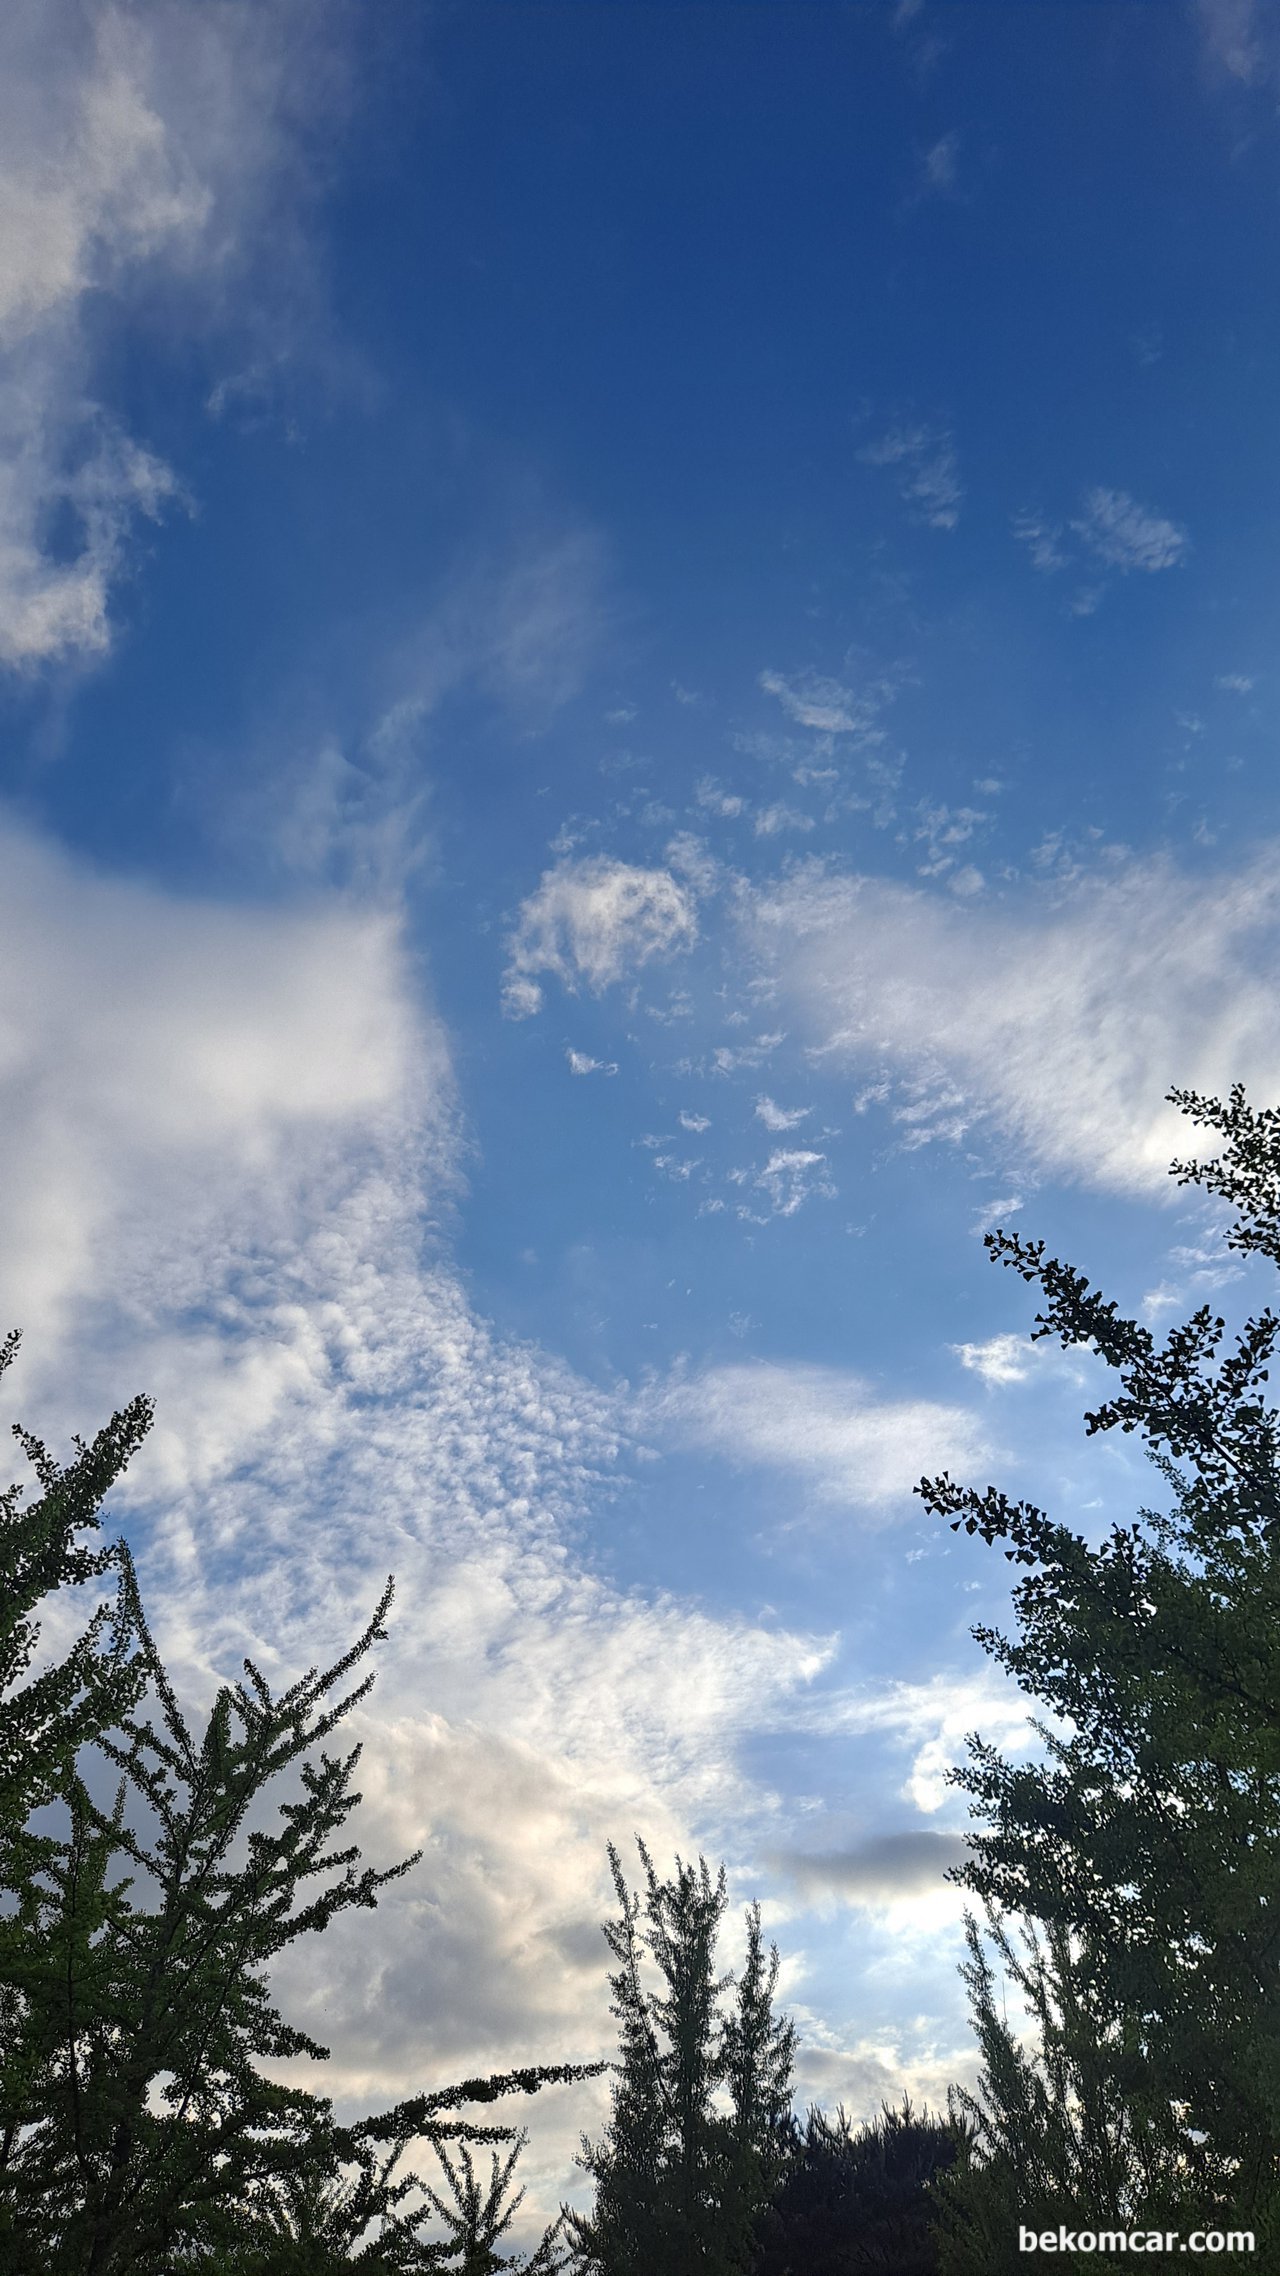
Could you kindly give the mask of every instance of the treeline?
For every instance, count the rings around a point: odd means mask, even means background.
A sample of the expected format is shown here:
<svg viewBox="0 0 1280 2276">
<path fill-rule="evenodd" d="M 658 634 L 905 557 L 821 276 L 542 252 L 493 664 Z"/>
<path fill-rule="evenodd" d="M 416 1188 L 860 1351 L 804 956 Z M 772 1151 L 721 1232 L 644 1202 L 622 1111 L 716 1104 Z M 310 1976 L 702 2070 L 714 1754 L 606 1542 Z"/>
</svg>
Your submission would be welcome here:
<svg viewBox="0 0 1280 2276">
<path fill-rule="evenodd" d="M 749 1908 L 740 1970 L 719 1970 L 726 1876 L 680 1861 L 665 1880 L 641 1843 L 638 1888 L 610 1849 L 618 1913 L 605 1924 L 618 2046 L 604 2131 L 580 2149 L 591 2209 L 563 2212 L 530 2254 L 511 2251 L 524 2133 L 503 2119 L 503 2099 L 596 2075 L 606 2066 L 556 2063 L 426 2088 L 391 2109 L 339 2124 L 326 2097 L 267 2075 L 280 2058 L 326 2053 L 277 2009 L 270 1967 L 292 1943 L 377 1900 L 417 1859 L 372 1871 L 352 1836 L 357 1760 L 341 1726 L 368 1689 L 392 1589 L 346 1655 L 275 1695 L 251 1662 L 194 1729 L 155 1650 L 126 1546 L 102 1538 L 100 1508 L 149 1428 L 149 1403 L 135 1400 L 65 1467 L 18 1429 L 35 1487 L 0 1495 L 0 2270 L 22 2276 L 400 2276 L 427 2269 L 593 2276 L 995 2276 L 1025 2265 L 1026 2232 L 1051 2235 L 1058 2267 L 1093 2265 L 1099 2232 L 1122 2235 L 1149 2270 L 1184 2266 L 1192 2234 L 1274 2266 L 1280 2241 L 1280 1450 L 1265 1390 L 1280 1319 L 1266 1307 L 1233 1338 L 1208 1304 L 1161 1341 L 1038 1243 L 996 1232 L 987 1247 L 1040 1293 L 1033 1335 L 1099 1354 L 1116 1384 L 1085 1427 L 1138 1435 L 1163 1483 L 1162 1503 L 1092 1544 L 1031 1504 L 934 1478 L 919 1489 L 932 1512 L 1004 1553 L 1017 1570 L 1011 1634 L 974 1634 L 1042 1709 L 1042 1759 L 1013 1765 L 976 1736 L 955 1779 L 971 1806 L 967 1982 L 982 2066 L 975 2091 L 954 2090 L 946 2115 L 889 2108 L 867 2124 L 793 2106 L 794 2029 L 775 2009 L 779 1960 Z M 1219 1203 L 1227 1250 L 1280 1263 L 1280 1110 L 1253 1111 L 1239 1088 L 1225 1102 L 1170 1094 L 1222 1147 L 1172 1172 Z M 60 1662 L 40 1653 L 40 1617 L 51 1596 L 106 1584 L 105 1598 Z"/>
</svg>

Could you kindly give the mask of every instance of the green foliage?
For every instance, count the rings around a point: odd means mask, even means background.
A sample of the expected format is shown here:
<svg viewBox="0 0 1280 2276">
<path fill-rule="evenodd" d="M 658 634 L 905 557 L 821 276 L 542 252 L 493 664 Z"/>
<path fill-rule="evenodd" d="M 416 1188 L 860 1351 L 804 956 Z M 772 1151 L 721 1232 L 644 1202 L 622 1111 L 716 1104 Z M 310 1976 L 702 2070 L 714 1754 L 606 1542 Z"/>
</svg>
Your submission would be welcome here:
<svg viewBox="0 0 1280 2276">
<path fill-rule="evenodd" d="M 693 2276 L 735 2276 L 750 2266 L 754 2225 L 780 2170 L 794 2048 L 794 2026 L 772 2014 L 779 1966 L 776 1947 L 765 1960 L 758 1907 L 747 1910 L 747 1961 L 739 1978 L 716 1974 L 716 1946 L 727 1901 L 724 1868 L 713 1882 L 704 1858 L 694 1867 L 677 1860 L 674 1878 L 660 1882 L 644 1842 L 637 1842 L 646 1880 L 643 1895 L 629 1892 L 616 1849 L 608 1851 L 621 1914 L 603 1930 L 619 1968 L 609 1979 L 620 2030 L 620 2058 L 609 2126 L 600 2143 L 583 2142 L 580 2161 L 597 2186 L 591 2215 L 568 2215 L 568 2230 L 582 2266 L 603 2276 Z M 645 1980 L 646 1959 L 657 1988 Z"/>
<path fill-rule="evenodd" d="M 62 1469 L 39 1440 L 15 1425 L 13 1430 L 42 1490 L 31 1502 L 19 1483 L 0 1493 L 0 1886 L 38 1911 L 35 1881 L 45 1850 L 28 1825 L 32 1813 L 61 1796 L 78 1751 L 137 1704 L 145 1678 L 117 1594 L 122 1552 L 113 1544 L 89 1547 L 83 1537 L 100 1531 L 99 1506 L 147 1432 L 151 1412 L 148 1400 L 138 1398 L 113 1418 L 88 1447 L 77 1441 L 76 1460 Z M 99 1604 L 64 1658 L 31 1675 L 42 1634 L 37 1611 L 54 1590 L 88 1587 L 110 1573 L 118 1579 L 116 1600 Z M 5 1979 L 18 1961 L 8 1920 L 0 1923 Z M 0 1345 L 0 1377 L 17 1357 L 19 1337 L 13 1332 Z"/>
<path fill-rule="evenodd" d="M 460 2276 L 495 2276 L 502 2271 L 517 2272 L 517 2276 L 557 2276 L 569 2266 L 568 2256 L 556 2248 L 567 2217 L 563 2214 L 546 2231 L 532 2256 L 505 2256 L 495 2249 L 523 2200 L 524 2190 L 510 2191 L 514 2169 L 527 2138 L 522 2132 L 515 2138 L 504 2160 L 493 2150 L 487 2187 L 479 2181 L 466 2143 L 459 2146 L 456 2165 L 442 2143 L 436 2143 L 437 2155 L 449 2193 L 447 2200 L 431 2187 L 424 2192 L 431 2208 L 444 2222 L 449 2235 L 439 2263 L 452 2260 Z"/>
<path fill-rule="evenodd" d="M 27 1505 L 16 1488 L 0 1501 L 0 2024 L 0 2264 L 9 2276 L 317 2276 L 356 2267 L 371 2276 L 520 2265 L 481 2257 L 515 2211 L 503 2201 L 515 2153 L 454 2238 L 429 2236 L 440 2203 L 406 2161 L 413 2143 L 425 2140 L 453 2175 L 446 2143 L 518 2142 L 510 2126 L 478 2126 L 454 2112 L 588 2074 L 581 2066 L 541 2066 L 423 2094 L 350 2126 L 337 2126 L 326 2099 L 267 2074 L 283 2058 L 325 2059 L 326 2050 L 283 2019 L 270 1994 L 269 1968 L 282 1952 L 352 1908 L 368 1910 L 417 1860 L 374 1871 L 348 1837 L 359 1752 L 328 1745 L 373 1680 L 361 1667 L 384 1634 L 390 1583 L 363 1633 L 341 1658 L 274 1695 L 250 1661 L 241 1681 L 221 1687 L 200 1733 L 186 1721 L 149 1630 L 125 1547 L 85 1548 L 102 1500 L 149 1423 L 147 1402 L 136 1401 L 63 1471 L 36 1441 L 19 1432 L 43 1492 Z M 117 1597 L 94 1614 L 67 1658 L 33 1677 L 41 1605 L 49 1593 L 115 1569 Z M 549 2239 L 530 2276 L 555 2268 Z"/>
<path fill-rule="evenodd" d="M 1126 2058 L 1122 2021 L 1104 2007 L 1068 1928 L 1056 1922 L 1042 1932 L 1027 1924 L 1016 1937 L 994 1917 L 981 1929 L 973 1915 L 965 1916 L 969 1958 L 963 1967 L 982 2063 L 976 2094 L 956 2088 L 951 2097 L 961 2156 L 934 2188 L 941 2276 L 1010 2276 L 1025 2263 L 1018 2249 L 1018 2228 L 1173 2229 L 1201 2224 L 1223 2197 L 1226 2179 L 1207 2146 L 1190 2138 L 1175 2108 L 1146 2091 L 1145 2068 Z M 1011 1987 L 1026 2015 L 1031 2036 L 1009 2019 L 1006 2002 Z M 1143 2264 L 1156 2272 L 1166 2268 L 1166 2256 L 1148 2251 Z M 1063 2256 L 1062 2266 L 1082 2270 L 1088 2254 Z"/>
<path fill-rule="evenodd" d="M 1181 2186 L 1189 2226 L 1219 2201 L 1235 2225 L 1271 2234 L 1280 2205 L 1280 1948 L 1275 1911 L 1280 1872 L 1280 1494 L 1276 1416 L 1263 1397 L 1280 1320 L 1265 1308 L 1228 1344 L 1225 1323 L 1206 1304 L 1161 1343 L 1037 1243 L 1001 1232 L 988 1237 L 989 1251 L 1042 1293 L 1034 1335 L 1093 1350 L 1117 1372 L 1118 1391 L 1085 1418 L 1088 1431 L 1139 1434 L 1169 1488 L 1169 1507 L 1115 1528 L 1098 1548 L 1028 1504 L 936 1479 L 920 1488 L 930 1507 L 1004 1551 L 1024 1575 L 1015 1590 L 1016 1636 L 978 1628 L 978 1641 L 1054 1718 L 1041 1763 L 1013 1766 L 976 1737 L 958 1778 L 981 1826 L 960 1879 L 990 1907 L 1047 1924 L 1052 1988 L 1077 2095 L 1085 2024 L 1098 2037 L 1106 2071 L 1091 2086 L 1113 2126 L 1123 2106 L 1130 2197 L 1148 2187 L 1142 2158 L 1158 2158 L 1161 2190 Z M 1238 1214 L 1227 1245 L 1280 1263 L 1280 1112 L 1253 1113 L 1237 1088 L 1226 1105 L 1175 1092 L 1176 1103 L 1227 1140 L 1219 1160 L 1174 1164 L 1174 1175 L 1228 1201 Z M 1000 2129 L 1031 2084 L 990 2042 L 985 2051 Z M 1093 2185 L 1061 2134 L 1061 2193 Z"/>
<path fill-rule="evenodd" d="M 833 2118 L 812 2107 L 802 2127 L 793 2119 L 788 2126 L 786 2166 L 761 2222 L 751 2276 L 935 2276 L 939 2266 L 930 2184 L 951 2166 L 966 2135 L 963 2124 L 914 2113 L 906 2099 L 900 2109 L 887 2106 L 870 2122 L 855 2127 L 841 2107 Z"/>
</svg>

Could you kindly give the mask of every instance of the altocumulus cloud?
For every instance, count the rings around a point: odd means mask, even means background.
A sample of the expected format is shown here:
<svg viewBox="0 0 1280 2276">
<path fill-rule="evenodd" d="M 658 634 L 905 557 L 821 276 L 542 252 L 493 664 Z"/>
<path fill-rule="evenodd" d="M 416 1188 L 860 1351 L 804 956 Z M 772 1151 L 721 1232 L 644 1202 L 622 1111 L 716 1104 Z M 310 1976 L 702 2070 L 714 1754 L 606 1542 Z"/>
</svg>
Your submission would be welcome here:
<svg viewBox="0 0 1280 2276">
<path fill-rule="evenodd" d="M 740 1845 L 766 1803 L 738 1764 L 741 1741 L 805 1692 L 830 1657 L 830 1643 L 611 1589 L 573 1550 L 585 1508 L 617 1479 L 618 1405 L 544 1350 L 499 1338 L 473 1310 L 450 1256 L 446 1225 L 461 1196 L 448 1042 L 411 983 L 394 918 L 320 900 L 306 914 L 229 911 L 90 875 L 32 836 L 0 822 L 0 900 L 7 939 L 0 984 L 0 1189 L 11 1302 L 29 1337 L 18 1387 L 21 1410 L 58 1444 L 142 1386 L 157 1394 L 158 1427 L 120 1495 L 162 1646 L 187 1697 L 205 1697 L 246 1651 L 278 1682 L 347 1640 L 390 1569 L 401 1591 L 376 1689 L 362 1716 L 365 1846 L 379 1860 L 425 1843 L 427 1859 L 379 1911 L 376 1936 L 337 1930 L 320 1974 L 302 1949 L 281 1973 L 286 1998 L 334 2049 L 329 2082 L 343 2107 L 518 2058 L 593 2054 L 609 2039 L 600 1968 L 584 1965 L 609 1896 L 601 1870 L 605 1837 L 639 1826 L 658 1848 Z M 587 2110 L 565 2099 L 539 2115 L 540 2194 L 551 2204 L 572 2184 L 571 2150 Z"/>
</svg>

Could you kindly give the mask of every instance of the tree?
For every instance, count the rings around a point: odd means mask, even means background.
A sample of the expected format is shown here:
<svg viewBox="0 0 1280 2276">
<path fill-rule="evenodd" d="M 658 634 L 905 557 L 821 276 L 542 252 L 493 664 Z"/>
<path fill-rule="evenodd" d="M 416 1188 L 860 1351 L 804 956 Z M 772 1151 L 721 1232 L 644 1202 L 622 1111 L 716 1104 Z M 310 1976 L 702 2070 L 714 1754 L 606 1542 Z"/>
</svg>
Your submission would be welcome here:
<svg viewBox="0 0 1280 2276">
<path fill-rule="evenodd" d="M 385 1631 L 391 1583 L 352 1648 L 275 1696 L 253 1664 L 219 1691 L 199 1736 L 188 1725 L 150 1633 L 126 1547 L 87 1549 L 79 1540 L 150 1419 L 139 1400 L 61 1471 L 37 1441 L 20 1434 L 44 1493 L 26 1506 L 15 1488 L 0 1504 L 0 1568 L 11 1585 L 0 1629 L 0 1730 L 5 1744 L 0 1907 L 0 2266 L 19 2276 L 318 2276 L 355 2265 L 377 2276 L 448 2265 L 448 2251 L 424 2235 L 430 2200 L 405 2158 L 413 2142 L 513 2141 L 512 2127 L 482 2127 L 455 2115 L 464 2106 L 590 2074 L 581 2066 L 545 2066 L 441 2089 L 342 2128 L 323 2097 L 269 2077 L 265 2065 L 301 2055 L 323 2062 L 327 2050 L 283 2019 L 270 1994 L 268 1970 L 282 1950 L 352 1908 L 370 1909 L 416 1858 L 374 1871 L 348 1837 L 359 1749 L 330 1751 L 328 1743 L 373 1681 L 361 1667 Z M 118 1596 L 93 1616 L 66 1660 L 32 1677 L 40 1607 L 48 1591 L 99 1577 L 114 1566 Z"/>
<path fill-rule="evenodd" d="M 962 1967 L 982 2061 L 976 2092 L 953 2088 L 950 2098 L 959 2156 L 931 2189 L 940 2276 L 1012 2276 L 1023 2265 L 1019 2229 L 1142 2229 L 1146 2236 L 1180 2229 L 1192 2208 L 1200 2224 L 1223 2194 L 1223 2179 L 1204 2147 L 1188 2140 L 1176 2109 L 1136 2092 L 1132 2066 L 1124 2060 L 1121 2022 L 1104 2004 L 1068 1928 L 1024 1923 L 1016 1936 L 994 1915 L 983 1926 L 966 1914 L 967 1960 Z M 1008 2019 L 1007 1996 L 1012 1987 L 1032 2028 L 1030 2039 Z M 1158 2272 L 1176 2266 L 1174 2259 L 1144 2245 L 1144 2265 Z"/>
<path fill-rule="evenodd" d="M 1044 1760 L 1015 1767 L 977 1737 L 956 1776 L 978 1821 L 970 1861 L 956 1876 L 992 1909 L 1047 1924 L 1053 1969 L 1040 1981 L 1072 2050 L 1079 2050 L 1072 2014 L 1099 2032 L 1107 2076 L 1094 2086 L 1126 2114 L 1126 2139 L 1160 2158 L 1161 2184 L 1197 2215 L 1215 2210 L 1275 2241 L 1280 2198 L 1280 1483 L 1276 1415 L 1263 1396 L 1280 1320 L 1264 1308 L 1228 1343 L 1225 1322 L 1206 1304 L 1162 1343 L 1037 1242 L 1001 1231 L 987 1237 L 990 1253 L 1042 1293 L 1033 1335 L 1093 1350 L 1116 1371 L 1118 1390 L 1085 1418 L 1089 1433 L 1119 1429 L 1143 1439 L 1169 1498 L 1094 1546 L 1031 1504 L 959 1486 L 945 1476 L 920 1485 L 929 1507 L 1004 1552 L 1023 1573 L 1013 1595 L 1017 1634 L 975 1629 L 978 1641 L 1056 1720 L 1042 1729 Z M 1280 1110 L 1252 1111 L 1238 1086 L 1226 1104 L 1175 1091 L 1173 1101 L 1226 1140 L 1217 1160 L 1174 1163 L 1173 1176 L 1227 1202 L 1235 1213 L 1226 1246 L 1280 1263 Z M 997 2107 L 1012 2122 L 1012 2096 L 1027 2084 L 1006 2068 L 988 2072 Z M 1147 2185 L 1141 2156 L 1120 2184 L 1120 2202 L 1132 2202 Z M 1083 2185 L 1084 2165 L 1068 2158 L 1057 2179 L 1064 2194 Z"/>
<path fill-rule="evenodd" d="M 37 1817 L 68 1792 L 78 1754 L 136 1705 L 146 1679 L 121 1599 L 122 1559 L 118 1544 L 89 1545 L 101 1530 L 100 1507 L 150 1426 L 150 1403 L 139 1397 L 115 1416 L 88 1446 L 77 1441 L 75 1461 L 61 1468 L 40 1441 L 16 1425 L 12 1429 L 41 1489 L 33 1500 L 19 1483 L 0 1493 L 0 2183 L 0 2248 L 11 2234 L 7 2177 L 21 2146 L 24 2117 L 40 2063 L 40 2032 L 30 2029 L 34 2016 L 48 2014 L 61 1963 L 50 1934 L 55 1895 L 49 1877 L 60 1856 L 59 1845 Z M 41 1643 L 40 1611 L 53 1592 L 85 1589 L 111 1574 L 117 1583 L 112 1598 L 100 1602 L 65 1655 L 32 1673 Z M 11 1332 L 0 1345 L 0 1377 L 18 1356 L 19 1336 Z"/>
<path fill-rule="evenodd" d="M 609 1980 L 621 2035 L 609 2128 L 596 2145 L 584 2138 L 580 2162 L 597 2184 L 592 2214 L 568 2216 L 568 2232 L 584 2267 L 605 2276 L 693 2276 L 733 2276 L 749 2267 L 754 2223 L 778 2174 L 794 2047 L 794 2027 L 772 2013 L 780 1962 L 776 1949 L 764 1956 L 758 1906 L 747 1909 L 747 1958 L 740 1978 L 716 1974 L 716 1947 L 727 1900 L 724 1868 L 713 1882 L 704 1858 L 696 1868 L 677 1859 L 674 1878 L 660 1882 L 644 1842 L 637 1842 L 646 1881 L 643 1895 L 628 1890 L 617 1851 L 610 1844 L 609 1859 L 621 1914 L 603 1929 L 619 1969 Z M 645 1981 L 646 1959 L 658 1988 Z M 731 1990 L 737 1994 L 728 2010 L 721 2003 Z"/>
<path fill-rule="evenodd" d="M 457 2165 L 441 2142 L 436 2145 L 438 2158 L 449 2192 L 448 2202 L 432 2187 L 425 2192 L 432 2211 L 444 2221 L 450 2237 L 441 2256 L 461 2253 L 457 2276 L 498 2276 L 501 2271 L 513 2271 L 515 2276 L 557 2276 L 568 2267 L 568 2257 L 557 2250 L 557 2240 L 565 2225 L 564 2213 L 545 2232 L 532 2256 L 507 2257 L 495 2249 L 523 2200 L 524 2190 L 510 2191 L 514 2169 L 528 2138 L 523 2132 L 516 2136 L 504 2160 L 492 2151 L 488 2186 L 482 2188 L 465 2142 L 459 2148 Z"/>
<path fill-rule="evenodd" d="M 833 2118 L 811 2106 L 803 2125 L 790 2121 L 785 2169 L 761 2223 L 752 2276 L 936 2276 L 938 2261 L 930 2183 L 953 2164 L 964 2131 L 954 2123 L 914 2112 L 905 2097 L 901 2109 L 885 2105 L 877 2117 L 856 2127 L 841 2106 Z"/>
</svg>

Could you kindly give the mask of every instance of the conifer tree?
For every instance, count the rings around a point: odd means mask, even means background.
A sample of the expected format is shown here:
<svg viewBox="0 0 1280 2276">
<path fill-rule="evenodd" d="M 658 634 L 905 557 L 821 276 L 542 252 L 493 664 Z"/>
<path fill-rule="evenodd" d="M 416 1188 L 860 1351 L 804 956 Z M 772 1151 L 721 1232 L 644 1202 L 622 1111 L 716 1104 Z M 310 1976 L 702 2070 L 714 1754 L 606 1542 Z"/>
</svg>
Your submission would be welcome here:
<svg viewBox="0 0 1280 2276">
<path fill-rule="evenodd" d="M 417 1859 L 374 1871 L 349 1836 L 359 1749 L 330 1751 L 329 1742 L 373 1681 L 362 1665 L 385 1632 L 390 1582 L 362 1636 L 328 1668 L 310 1671 L 276 1697 L 250 1661 L 242 1681 L 222 1686 L 199 1734 L 186 1720 L 147 1624 L 126 1547 L 85 1547 L 102 1499 L 148 1426 L 148 1402 L 136 1401 L 63 1471 L 38 1442 L 19 1432 L 43 1492 L 29 1503 L 13 1488 L 0 1507 L 0 2169 L 0 2265 L 9 2276 L 315 2276 L 353 2267 L 383 2276 L 457 2264 L 451 2245 L 427 2236 L 431 2199 L 406 2159 L 413 2144 L 515 2140 L 513 2128 L 478 2126 L 459 2112 L 603 2067 L 541 2066 L 436 2090 L 343 2128 L 322 2096 L 268 2077 L 265 2064 L 327 2051 L 281 2017 L 267 1974 L 279 1953 L 351 1908 L 368 1909 Z M 33 1675 L 42 1602 L 49 1593 L 115 1569 L 117 1599 L 94 1614 L 66 1659 Z M 116 1780 L 114 1803 L 103 1803 L 104 1773 Z"/>
<path fill-rule="evenodd" d="M 609 1980 L 621 2033 L 610 2123 L 598 2144 L 584 2139 L 580 2161 L 597 2185 L 592 2214 L 568 2216 L 568 2230 L 583 2267 L 604 2276 L 694 2276 L 736 2276 L 750 2265 L 754 2223 L 776 2178 L 782 2126 L 789 2107 L 795 2028 L 772 2012 L 780 1960 L 775 1948 L 765 1961 L 757 1906 L 747 1911 L 747 1960 L 740 1979 L 716 1973 L 716 1944 L 727 1901 L 724 1867 L 713 1881 L 704 1858 L 694 1867 L 677 1859 L 674 1877 L 660 1882 L 644 1842 L 637 1842 L 646 1881 L 643 1894 L 629 1891 L 617 1851 L 610 1844 L 609 1859 L 621 1914 L 603 1930 L 619 1968 Z"/>
<path fill-rule="evenodd" d="M 785 2167 L 760 2226 L 751 2276 L 937 2276 L 939 2265 L 932 2186 L 950 2169 L 966 2138 L 964 2123 L 915 2112 L 906 2098 L 900 2108 L 886 2105 L 868 2122 L 855 2126 L 841 2106 L 833 2116 L 811 2106 L 802 2125 L 793 2118 L 787 2129 Z"/>
<path fill-rule="evenodd" d="M 922 1482 L 925 1501 L 958 1528 L 996 1544 L 1024 1575 L 1013 1594 L 1017 1634 L 975 1630 L 985 1649 L 1059 1721 L 1043 1731 L 1044 1760 L 1015 1766 L 976 1737 L 958 1778 L 977 1818 L 972 1860 L 957 1876 L 996 1913 L 1047 1924 L 1053 1975 L 1040 1978 L 1074 2063 L 1086 2017 L 1108 2071 L 1092 2091 L 1137 2154 L 1118 2201 L 1136 2204 L 1149 2184 L 1142 2159 L 1157 2157 L 1163 2192 L 1181 2189 L 1188 2226 L 1207 2213 L 1257 2233 L 1260 2250 L 1275 2251 L 1280 2213 L 1280 1479 L 1276 1414 L 1264 1397 L 1280 1319 L 1265 1307 L 1228 1342 L 1225 1323 L 1207 1304 L 1161 1342 L 1037 1242 L 997 1231 L 987 1248 L 1042 1293 L 1034 1335 L 1096 1351 L 1119 1376 L 1117 1392 L 1086 1417 L 1087 1431 L 1137 1433 L 1167 1485 L 1167 1502 L 1093 1545 L 1031 1504 L 937 1480 Z M 1252 1111 L 1238 1086 L 1226 1104 L 1175 1091 L 1174 1102 L 1226 1141 L 1217 1160 L 1174 1164 L 1173 1176 L 1227 1202 L 1236 1214 L 1227 1247 L 1280 1264 L 1280 1110 Z M 988 2071 L 1001 2127 L 1029 2082 L 1003 2059 Z M 1062 2136 L 1061 2193 L 1083 2187 L 1086 2168 Z M 993 2011 L 978 1997 L 979 2030 Z"/>
</svg>

